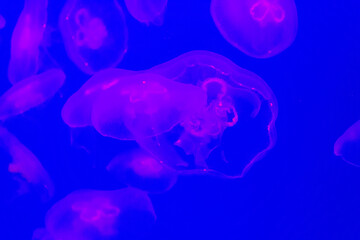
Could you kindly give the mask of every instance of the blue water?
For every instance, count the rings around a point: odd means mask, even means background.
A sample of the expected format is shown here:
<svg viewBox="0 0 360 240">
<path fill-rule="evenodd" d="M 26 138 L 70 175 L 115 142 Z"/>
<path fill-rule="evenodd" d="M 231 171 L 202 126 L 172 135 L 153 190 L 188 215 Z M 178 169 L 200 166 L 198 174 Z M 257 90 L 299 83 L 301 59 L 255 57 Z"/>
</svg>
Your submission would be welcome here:
<svg viewBox="0 0 360 240">
<path fill-rule="evenodd" d="M 263 60 L 251 58 L 238 51 L 222 38 L 212 21 L 209 11 L 210 1 L 170 0 L 163 27 L 146 26 L 137 22 L 126 13 L 129 33 L 129 50 L 118 67 L 135 70 L 145 69 L 167 61 L 183 53 L 193 50 L 209 50 L 223 55 L 242 67 L 254 72 L 263 78 L 273 90 L 279 103 L 279 116 L 276 123 L 278 138 L 275 148 L 269 152 L 265 158 L 254 166 L 243 179 L 229 180 L 203 176 L 182 176 L 172 190 L 151 197 L 157 216 L 157 223 L 147 239 L 344 239 L 360 239 L 360 169 L 350 165 L 333 155 L 333 145 L 337 138 L 352 124 L 360 118 L 360 67 L 360 27 L 356 1 L 327 0 L 309 1 L 296 1 L 299 18 L 299 31 L 294 44 L 284 52 L 272 58 Z M 70 140 L 71 130 L 62 122 L 60 111 L 67 98 L 77 90 L 88 78 L 67 57 L 56 31 L 50 39 L 50 51 L 67 75 L 66 83 L 57 96 L 48 103 L 6 123 L 6 127 L 18 137 L 40 159 L 54 181 L 56 188 L 56 196 L 50 203 L 42 204 L 32 195 L 22 196 L 9 203 L 4 200 L 11 190 L 5 170 L 0 171 L 2 182 L 0 197 L 0 239 L 30 239 L 34 229 L 43 226 L 45 213 L 52 204 L 72 191 L 85 188 L 100 189 L 113 189 L 114 185 L 101 168 L 107 165 L 102 160 L 111 155 L 116 144 L 112 141 L 95 135 L 88 137 L 78 137 L 79 144 L 85 144 L 94 151 L 91 157 L 71 147 Z M 23 1 L 10 1 L 0 0 L 0 12 L 7 20 L 7 26 L 0 31 L 0 93 L 4 92 L 11 86 L 7 79 L 7 67 L 10 55 L 10 40 L 12 31 L 23 6 Z M 58 15 L 65 1 L 49 0 L 49 24 L 56 27 Z"/>
</svg>

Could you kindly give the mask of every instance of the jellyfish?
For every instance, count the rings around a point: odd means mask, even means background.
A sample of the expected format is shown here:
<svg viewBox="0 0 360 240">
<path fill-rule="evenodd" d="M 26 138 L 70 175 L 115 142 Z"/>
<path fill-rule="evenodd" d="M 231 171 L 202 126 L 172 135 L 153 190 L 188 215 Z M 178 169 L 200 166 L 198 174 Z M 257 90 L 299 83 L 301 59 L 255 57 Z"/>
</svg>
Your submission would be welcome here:
<svg viewBox="0 0 360 240">
<path fill-rule="evenodd" d="M 180 173 L 188 174 L 199 173 L 211 173 L 229 177 L 241 177 L 274 146 L 276 138 L 275 122 L 278 110 L 276 98 L 270 88 L 263 79 L 251 72 L 241 68 L 225 57 L 208 51 L 191 51 L 167 62 L 146 70 L 125 73 L 115 69 L 103 71 L 90 80 L 76 93 L 68 100 L 63 109 L 63 119 L 71 126 L 92 126 L 103 136 L 121 140 L 136 141 L 140 147 L 160 163 L 166 165 Z M 238 141 L 233 141 L 232 135 L 238 136 Z"/>
<path fill-rule="evenodd" d="M 29 190 L 29 185 L 38 191 L 43 201 L 47 201 L 53 197 L 54 193 L 54 187 L 51 179 L 46 171 L 40 162 L 34 154 L 27 148 L 12 134 L 5 128 L 0 126 L 0 148 L 5 151 L 9 154 L 12 160 L 8 166 L 8 171 L 14 174 L 14 178 L 19 181 L 20 185 L 18 191 L 18 195 L 26 194 Z"/>
<path fill-rule="evenodd" d="M 45 229 L 36 230 L 34 233 L 38 239 L 51 239 L 55 240 L 70 239 L 82 240 L 109 239 L 133 239 L 145 234 L 151 228 L 154 223 L 156 218 L 151 201 L 145 192 L 131 188 L 124 188 L 124 189 L 108 191 L 92 190 L 79 190 L 71 193 L 56 203 L 47 213 L 45 219 Z"/>
<path fill-rule="evenodd" d="M 345 161 L 355 166 L 360 167 L 360 120 L 356 121 L 351 127 L 346 130 L 343 135 L 340 136 L 335 143 L 334 148 L 334 153 L 335 155 L 340 157 Z"/>
<path fill-rule="evenodd" d="M 3 29 L 4 28 L 6 24 L 6 20 L 5 19 L 3 16 L 3 15 L 0 14 L 0 29 Z"/>
<path fill-rule="evenodd" d="M 116 179 L 120 180 L 120 182 L 124 183 L 132 187 L 138 188 L 145 191 L 154 193 L 163 192 L 169 190 L 176 183 L 177 179 L 177 174 L 175 170 L 169 167 L 162 162 L 140 148 L 136 148 L 119 154 L 108 164 L 107 169 L 114 177 Z"/>
<path fill-rule="evenodd" d="M 14 84 L 37 73 L 40 65 L 40 52 L 39 48 L 42 42 L 47 20 L 47 10 L 48 0 L 25 0 L 24 8 L 21 13 L 13 32 L 11 40 L 11 55 L 8 70 L 8 77 L 10 82 Z"/>
<path fill-rule="evenodd" d="M 211 14 L 216 26 L 225 39 L 232 45 L 244 53 L 252 57 L 259 58 L 266 58 L 274 56 L 285 50 L 294 42 L 297 32 L 298 20 L 296 7 L 293 0 L 246 0 L 242 1 L 230 0 L 212 0 L 211 5 Z"/>
<path fill-rule="evenodd" d="M 64 82 L 66 77 L 62 70 L 58 69 L 51 69 L 47 71 L 40 74 L 29 77 L 22 81 L 15 84 L 6 92 L 0 97 L 0 119 L 2 121 L 15 116 L 23 113 L 39 105 L 52 98 L 56 93 L 60 89 Z"/>
<path fill-rule="evenodd" d="M 92 108 L 96 100 L 102 91 L 106 90 L 115 86 L 119 82 L 118 78 L 127 75 L 134 74 L 135 72 L 128 70 L 117 69 L 113 68 L 102 70 L 96 73 L 75 93 L 69 98 L 63 107 L 61 113 L 63 121 L 69 126 L 73 128 L 78 128 L 83 127 L 92 126 L 91 120 L 91 116 Z"/>
<path fill-rule="evenodd" d="M 91 115 L 92 125 L 101 135 L 114 138 L 121 140 L 131 140 L 155 136 L 168 131 L 188 116 L 193 114 L 201 109 L 206 105 L 206 97 L 204 92 L 200 88 L 187 84 L 172 81 L 158 74 L 142 73 L 123 77 L 118 79 L 119 83 L 112 87 L 102 92 L 94 104 Z"/>
<path fill-rule="evenodd" d="M 167 0 L 125 0 L 125 4 L 130 14 L 138 21 L 142 23 L 144 23 L 148 25 L 152 23 L 156 25 L 162 25 L 163 23 L 163 17 L 165 10 L 167 6 Z"/>
<path fill-rule="evenodd" d="M 196 111 L 192 111 L 179 121 L 177 126 L 155 136 L 142 137 L 136 139 L 141 147 L 152 154 L 165 163 L 179 170 L 180 173 L 211 173 L 228 177 L 242 177 L 250 168 L 256 162 L 260 159 L 274 146 L 276 138 L 275 121 L 277 117 L 277 99 L 270 88 L 263 79 L 251 72 L 241 68 L 225 57 L 208 51 L 191 51 L 162 64 L 155 66 L 145 72 L 161 75 L 169 80 L 189 85 L 197 88 L 206 94 L 206 104 Z M 197 103 L 195 99 L 180 88 L 176 91 L 188 98 L 190 102 Z M 179 164 L 181 161 L 172 161 L 179 158 L 188 164 Z M 187 169 L 182 168 L 187 165 Z"/>
<path fill-rule="evenodd" d="M 60 15 L 59 22 L 59 26 L 64 42 L 66 51 L 69 57 L 82 72 L 91 75 L 100 70 L 116 66 L 122 59 L 127 50 L 127 29 L 123 12 L 121 7 L 116 0 L 108 0 L 100 1 L 68 0 Z"/>
</svg>

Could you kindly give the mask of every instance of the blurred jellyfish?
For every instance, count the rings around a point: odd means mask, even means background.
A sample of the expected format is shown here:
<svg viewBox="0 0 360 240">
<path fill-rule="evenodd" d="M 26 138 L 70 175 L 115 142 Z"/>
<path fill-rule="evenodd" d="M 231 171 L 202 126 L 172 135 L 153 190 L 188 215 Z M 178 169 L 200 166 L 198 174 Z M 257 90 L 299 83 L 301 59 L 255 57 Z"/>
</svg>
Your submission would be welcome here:
<svg viewBox="0 0 360 240">
<path fill-rule="evenodd" d="M 343 135 L 339 137 L 339 138 L 335 143 L 334 148 L 334 152 L 336 156 L 340 156 L 343 160 L 355 166 L 360 167 L 360 120 L 358 120 L 358 121 L 345 131 Z"/>
<path fill-rule="evenodd" d="M 257 58 L 267 58 L 278 54 L 288 48 L 294 41 L 297 33 L 298 21 L 296 6 L 293 0 L 246 0 L 242 1 L 230 0 L 212 0 L 211 5 L 211 15 L 219 31 L 228 42 L 249 56 Z"/>
<path fill-rule="evenodd" d="M 125 0 L 125 4 L 130 14 L 137 20 L 142 23 L 144 23 L 148 25 L 152 23 L 156 25 L 162 25 L 163 23 L 163 16 L 167 6 L 167 0 Z"/>
<path fill-rule="evenodd" d="M 150 69 L 137 72 L 130 72 L 114 69 L 105 71 L 91 79 L 76 93 L 68 100 L 63 109 L 62 114 L 64 120 L 68 125 L 73 127 L 93 126 L 101 135 L 121 140 L 136 140 L 139 145 L 159 162 L 177 170 L 182 173 L 199 173 L 210 172 L 230 177 L 241 177 L 256 161 L 260 159 L 274 146 L 276 137 L 275 122 L 277 115 L 277 101 L 272 91 L 264 81 L 257 75 L 241 68 L 223 56 L 206 51 L 192 51 Z M 239 136 L 236 142 L 232 136 Z"/>
<path fill-rule="evenodd" d="M 189 167 L 184 173 L 193 173 L 210 172 L 217 173 L 230 177 L 241 177 L 255 162 L 263 157 L 265 153 L 274 146 L 276 137 L 275 122 L 277 115 L 277 101 L 269 86 L 257 75 L 239 67 L 228 59 L 220 55 L 206 51 L 192 51 L 150 69 L 146 72 L 161 75 L 173 81 L 195 86 L 207 95 L 207 104 L 199 111 L 189 115 L 179 123 L 177 127 L 166 133 L 152 137 L 137 139 L 138 143 L 146 150 L 150 152 L 166 163 L 181 156 L 188 163 Z M 183 91 L 183 95 L 193 102 L 198 103 L 192 96 Z M 171 163 L 168 165 L 179 169 Z M 235 142 L 233 136 L 237 136 Z"/>
<path fill-rule="evenodd" d="M 146 193 L 136 189 L 129 188 L 111 191 L 87 190 L 79 190 L 71 193 L 56 203 L 47 213 L 45 219 L 46 230 L 42 229 L 35 231 L 33 239 L 51 239 L 56 240 L 71 239 L 82 240 L 105 239 L 133 239 L 145 234 L 151 228 L 155 221 L 156 217 L 150 200 Z"/>
<path fill-rule="evenodd" d="M 59 24 L 60 29 L 64 42 L 67 53 L 70 58 L 80 70 L 88 74 L 92 74 L 100 70 L 116 66 L 122 59 L 127 50 L 127 29 L 123 12 L 121 7 L 116 0 L 106 0 L 100 1 L 92 0 L 88 1 L 82 0 L 68 0 L 60 15 Z"/>
<path fill-rule="evenodd" d="M 163 192 L 168 190 L 175 184 L 177 180 L 177 176 L 176 171 L 166 165 L 161 161 L 159 161 L 149 154 L 144 151 L 140 149 L 136 149 L 127 151 L 118 155 L 108 164 L 107 169 L 115 178 L 128 185 L 149 192 Z"/>
<path fill-rule="evenodd" d="M 46 201 L 53 197 L 54 193 L 54 187 L 52 182 L 48 174 L 39 161 L 35 155 L 27 148 L 14 136 L 4 128 L 0 126 L 0 148 L 5 151 L 8 152 L 12 160 L 8 167 L 8 171 L 14 174 L 14 177 L 19 181 L 20 185 L 18 192 L 19 195 L 26 194 L 32 188 L 39 192 L 43 201 Z"/>
<path fill-rule="evenodd" d="M 5 27 L 6 23 L 6 21 L 4 17 L 0 14 L 0 29 L 3 29 Z"/>
<path fill-rule="evenodd" d="M 47 71 L 40 74 L 29 77 L 22 81 L 17 83 L 6 92 L 0 97 L 0 121 L 5 120 L 9 118 L 23 113 L 39 105 L 52 98 L 56 93 L 60 89 L 64 82 L 66 77 L 64 73 L 59 69 L 52 69 Z"/>
<path fill-rule="evenodd" d="M 127 75 L 134 74 L 135 72 L 127 70 L 123 70 L 119 69 L 110 68 L 98 72 L 91 77 L 80 89 L 69 98 L 63 107 L 61 115 L 62 115 L 62 118 L 67 125 L 73 128 L 77 127 L 81 127 L 92 126 L 91 119 L 91 114 L 93 105 L 100 94 L 103 91 L 113 87 L 119 82 L 118 78 Z"/>
<path fill-rule="evenodd" d="M 24 9 L 23 9 L 13 32 L 11 40 L 11 55 L 8 70 L 8 77 L 11 83 L 14 84 L 37 73 L 40 65 L 40 52 L 39 48 L 43 40 L 43 35 L 46 27 L 47 17 L 47 10 L 48 0 L 25 0 Z"/>
<path fill-rule="evenodd" d="M 200 88 L 187 84 L 172 81 L 160 75 L 145 73 L 118 78 L 118 83 L 113 87 L 103 91 L 94 104 L 91 116 L 93 126 L 101 135 L 123 140 L 130 140 L 158 135 L 168 131 L 185 119 L 190 115 L 192 115 L 206 105 L 206 98 L 205 94 Z"/>
</svg>

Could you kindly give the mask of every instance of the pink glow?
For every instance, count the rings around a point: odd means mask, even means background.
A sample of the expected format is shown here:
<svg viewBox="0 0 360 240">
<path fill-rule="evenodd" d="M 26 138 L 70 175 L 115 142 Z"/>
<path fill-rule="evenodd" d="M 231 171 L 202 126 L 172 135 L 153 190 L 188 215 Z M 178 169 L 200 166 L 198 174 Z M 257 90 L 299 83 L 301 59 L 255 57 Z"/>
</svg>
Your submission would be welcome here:
<svg viewBox="0 0 360 240">
<path fill-rule="evenodd" d="M 156 217 L 150 200 L 146 193 L 132 188 L 127 188 L 123 189 L 111 191 L 87 190 L 79 190 L 71 193 L 56 203 L 46 214 L 46 231 L 42 230 L 35 231 L 34 235 L 47 237 L 51 236 L 53 240 L 68 239 L 84 240 L 99 239 L 122 239 L 122 237 L 133 237 L 146 230 L 154 224 Z"/>
<path fill-rule="evenodd" d="M 54 193 L 54 187 L 52 182 L 49 176 L 35 155 L 27 148 L 14 136 L 4 128 L 0 126 L 0 147 L 7 151 L 11 157 L 13 161 L 8 165 L 8 170 L 15 175 L 21 176 L 20 182 L 19 195 L 25 194 L 24 190 L 28 191 L 28 187 L 23 184 L 28 184 L 40 190 L 42 199 L 46 201 L 53 197 Z"/>
<path fill-rule="evenodd" d="M 343 133 L 335 143 L 334 148 L 334 153 L 336 156 L 340 156 L 345 161 L 355 166 L 360 167 L 360 120 L 359 120 L 355 123 Z"/>
<path fill-rule="evenodd" d="M 24 8 L 18 20 L 12 35 L 11 42 L 11 56 L 8 68 L 8 77 L 11 83 L 14 84 L 24 79 L 37 73 L 39 68 L 39 47 L 42 42 L 47 20 L 47 8 L 48 0 L 25 0 Z"/>
<path fill-rule="evenodd" d="M 288 48 L 294 42 L 297 32 L 298 20 L 296 7 L 293 0 L 246 0 L 242 1 L 230 0 L 212 0 L 211 5 L 211 14 L 216 25 L 220 32 L 227 41 L 244 53 L 252 57 L 261 58 L 267 58 L 278 54 Z"/>
<path fill-rule="evenodd" d="M 12 117 L 23 113 L 39 105 L 52 98 L 56 93 L 62 86 L 64 82 L 66 77 L 62 70 L 56 69 L 52 69 L 43 73 L 29 77 L 22 81 L 14 85 L 6 92 L 0 97 L 0 120 L 5 120 Z"/>
<path fill-rule="evenodd" d="M 122 59 L 127 50 L 127 29 L 123 12 L 121 6 L 114 0 L 104 0 L 100 2 L 80 0 L 68 0 L 60 15 L 59 25 L 65 45 L 66 50 L 68 55 L 78 68 L 84 72 L 91 75 L 100 70 L 116 66 Z"/>
<path fill-rule="evenodd" d="M 167 6 L 167 0 L 124 0 L 125 4 L 130 14 L 137 20 L 142 23 L 144 23 L 148 25 L 151 23 L 157 25 L 162 25 L 164 16 L 163 16 Z"/>
<path fill-rule="evenodd" d="M 118 155 L 111 161 L 107 167 L 107 169 L 115 178 L 128 185 L 134 187 L 150 192 L 162 192 L 168 190 L 176 183 L 177 179 L 177 175 L 175 171 L 167 166 L 163 164 L 153 157 L 144 151 L 140 149 L 134 149 Z"/>
</svg>

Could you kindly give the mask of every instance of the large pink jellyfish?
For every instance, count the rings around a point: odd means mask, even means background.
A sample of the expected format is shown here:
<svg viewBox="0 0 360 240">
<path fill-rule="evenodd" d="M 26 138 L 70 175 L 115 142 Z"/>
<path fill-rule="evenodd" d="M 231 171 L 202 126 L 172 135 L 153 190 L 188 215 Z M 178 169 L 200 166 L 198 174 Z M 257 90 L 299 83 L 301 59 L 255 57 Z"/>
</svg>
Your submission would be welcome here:
<svg viewBox="0 0 360 240">
<path fill-rule="evenodd" d="M 68 0 L 60 15 L 59 24 L 67 53 L 70 58 L 76 65 L 79 69 L 88 74 L 92 74 L 103 69 L 116 66 L 122 59 L 127 50 L 127 29 L 123 12 L 121 7 L 116 0 L 108 0 L 98 1 L 92 0 L 88 1 L 82 0 Z"/>
<path fill-rule="evenodd" d="M 47 71 L 40 74 L 29 77 L 22 81 L 17 83 L 0 97 L 0 120 L 5 120 L 9 118 L 23 113 L 39 105 L 52 98 L 56 93 L 60 89 L 64 82 L 66 77 L 62 70 L 58 69 L 52 69 Z"/>
<path fill-rule="evenodd" d="M 148 192 L 162 192 L 168 190 L 176 183 L 177 179 L 177 174 L 175 170 L 169 167 L 162 162 L 158 160 L 153 156 L 140 149 L 135 149 L 124 152 L 118 155 L 108 164 L 107 169 L 115 178 L 128 185 L 134 187 L 141 189 Z"/>
<path fill-rule="evenodd" d="M 40 60 L 40 52 L 39 48 L 42 42 L 47 20 L 47 10 L 48 0 L 25 0 L 24 8 L 18 20 L 12 35 L 11 42 L 11 55 L 8 70 L 8 77 L 11 83 L 14 84 L 24 79 L 37 73 L 39 68 Z"/>
<path fill-rule="evenodd" d="M 211 5 L 211 14 L 216 25 L 220 32 L 228 42 L 246 54 L 253 57 L 260 58 L 266 58 L 274 56 L 288 48 L 293 42 L 297 33 L 298 20 L 296 7 L 293 0 L 244 0 L 240 1 L 234 0 L 212 0 Z"/>
<path fill-rule="evenodd" d="M 124 0 L 125 4 L 130 14 L 137 20 L 142 23 L 148 24 L 152 23 L 156 25 L 162 25 L 163 21 L 164 13 L 166 9 L 168 0 Z"/>
<path fill-rule="evenodd" d="M 130 188 L 125 188 L 118 190 L 110 191 L 88 190 L 79 190 L 71 193 L 57 203 L 47 212 L 45 220 L 46 230 L 39 231 L 35 231 L 33 239 L 51 239 L 55 240 L 72 239 L 80 240 L 111 239 L 133 239 L 145 233 L 154 224 L 156 217 L 150 200 L 146 193 L 136 189 Z"/>
<path fill-rule="evenodd" d="M 186 172 L 209 172 L 225 174 L 226 176 L 241 177 L 255 162 L 263 157 L 265 153 L 274 146 L 276 137 L 275 122 L 278 110 L 276 98 L 270 88 L 260 77 L 253 73 L 241 68 L 223 56 L 206 51 L 192 51 L 150 69 L 146 72 L 159 74 L 170 80 L 195 86 L 203 90 L 207 97 L 207 105 L 200 111 L 183 120 L 178 128 L 173 131 L 178 134 L 164 134 L 149 138 L 137 138 L 138 143 L 148 151 L 162 159 L 165 163 L 172 161 L 171 167 L 183 166 L 178 160 L 179 151 L 193 157 L 194 161 Z M 236 155 L 242 147 L 238 142 L 246 143 L 251 141 L 241 140 L 240 129 L 248 124 L 249 129 L 262 129 L 262 134 L 253 143 L 264 141 L 263 145 L 255 147 L 256 151 L 242 155 Z M 222 149 L 215 158 L 209 158 L 211 153 L 216 149 Z M 233 134 L 238 134 L 239 141 L 235 141 Z M 254 139 L 256 135 L 251 135 L 247 137 Z M 255 125 L 252 123 L 260 123 Z"/>
<path fill-rule="evenodd" d="M 91 119 L 91 114 L 93 106 L 97 99 L 100 94 L 104 91 L 108 89 L 113 87 L 119 83 L 119 78 L 128 75 L 134 74 L 135 72 L 127 70 L 110 68 L 98 72 L 91 77 L 81 88 L 68 99 L 63 108 L 61 114 L 63 119 L 66 124 L 73 128 L 77 127 L 81 127 L 92 126 Z"/>
<path fill-rule="evenodd" d="M 360 167 L 360 120 L 358 120 L 358 121 L 345 131 L 343 135 L 339 137 L 339 138 L 335 143 L 334 148 L 334 152 L 336 156 L 340 156 L 342 158 L 347 162 L 355 166 Z"/>
<path fill-rule="evenodd" d="M 123 71 L 114 69 L 105 71 L 91 79 L 76 93 L 70 98 L 64 107 L 62 113 L 63 118 L 67 124 L 73 127 L 93 126 L 101 135 L 121 140 L 136 140 L 140 146 L 150 153 L 156 160 L 184 173 L 202 173 L 206 172 L 219 173 L 235 177 L 241 176 L 274 145 L 276 136 L 275 125 L 278 110 L 275 96 L 266 83 L 257 75 L 241 68 L 223 56 L 206 51 L 193 51 L 182 55 L 168 62 L 140 72 Z M 249 141 L 242 140 L 241 144 L 231 138 L 231 134 L 237 134 L 240 140 L 247 137 Z M 216 151 L 217 157 L 210 155 Z"/>
<path fill-rule="evenodd" d="M 35 155 L 27 148 L 14 136 L 10 132 L 4 128 L 0 126 L 0 146 L 4 151 L 8 152 L 12 160 L 8 167 L 9 172 L 13 173 L 15 177 L 20 183 L 20 187 L 18 190 L 18 194 L 21 195 L 27 193 L 29 189 L 33 188 L 38 191 L 42 199 L 42 200 L 46 201 L 53 197 L 54 193 L 54 187 L 52 182 L 49 176 Z"/>
</svg>

